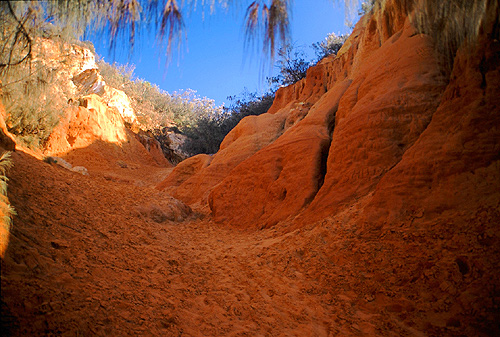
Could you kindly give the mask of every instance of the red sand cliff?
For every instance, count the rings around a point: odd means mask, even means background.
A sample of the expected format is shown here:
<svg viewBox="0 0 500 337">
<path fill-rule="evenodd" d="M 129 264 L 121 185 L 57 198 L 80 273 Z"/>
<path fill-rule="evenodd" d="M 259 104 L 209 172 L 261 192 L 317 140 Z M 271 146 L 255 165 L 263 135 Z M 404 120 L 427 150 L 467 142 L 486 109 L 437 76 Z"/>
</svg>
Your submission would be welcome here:
<svg viewBox="0 0 500 337">
<path fill-rule="evenodd" d="M 370 213 L 380 212 L 378 220 L 371 214 L 369 220 L 391 222 L 412 208 L 422 208 L 431 213 L 449 208 L 462 208 L 464 202 L 474 209 L 484 202 L 482 198 L 496 200 L 496 184 L 476 196 L 474 203 L 467 197 L 484 179 L 465 178 L 467 174 L 489 166 L 492 182 L 499 182 L 494 176 L 498 147 L 498 48 L 496 40 L 490 38 L 495 23 L 484 21 L 482 37 L 476 47 L 468 47 L 458 52 L 449 82 L 435 54 L 432 39 L 416 33 L 402 9 L 388 3 L 383 10 L 360 22 L 336 59 L 328 58 L 309 70 L 305 79 L 292 86 L 280 89 L 268 114 L 247 118 L 227 136 L 219 151 L 207 165 L 190 170 L 191 175 L 172 185 L 167 178 L 158 188 L 175 187 L 174 194 L 188 203 L 209 202 L 215 220 L 241 227 L 269 227 L 285 220 L 306 223 L 334 215 L 363 197 L 370 196 Z M 185 173 L 190 161 L 186 161 L 182 167 Z M 200 159 L 192 158 L 194 164 Z"/>
</svg>

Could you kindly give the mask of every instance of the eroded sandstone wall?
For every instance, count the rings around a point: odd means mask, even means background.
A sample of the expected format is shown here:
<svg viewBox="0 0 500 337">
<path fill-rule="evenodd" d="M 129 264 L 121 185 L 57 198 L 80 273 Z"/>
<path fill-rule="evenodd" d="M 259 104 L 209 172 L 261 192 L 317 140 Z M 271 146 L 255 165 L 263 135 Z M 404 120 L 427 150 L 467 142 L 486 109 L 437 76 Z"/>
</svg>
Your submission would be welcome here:
<svg viewBox="0 0 500 337">
<path fill-rule="evenodd" d="M 428 123 L 446 84 L 435 59 L 429 38 L 416 34 L 401 8 L 387 7 L 374 15 L 361 21 L 336 58 L 329 57 L 308 70 L 307 77 L 294 85 L 278 90 L 274 103 L 268 113 L 262 116 L 245 118 L 225 139 L 219 151 L 208 166 L 199 171 L 175 189 L 175 195 L 188 202 L 206 202 L 206 195 L 210 193 L 209 202 L 215 219 L 245 226 L 269 226 L 299 213 L 312 203 L 325 208 L 321 215 L 333 214 L 332 205 L 338 205 L 370 190 L 381 176 L 400 159 L 405 149 L 412 144 Z M 193 194 L 193 185 L 199 191 Z M 333 188 L 335 196 L 329 195 Z"/>
<path fill-rule="evenodd" d="M 488 200 L 491 206 L 499 200 L 500 181 L 498 177 L 499 129 L 498 40 L 495 40 L 498 5 L 488 1 L 490 16 L 483 19 L 478 46 L 464 46 L 457 55 L 451 76 L 447 75 L 431 37 L 417 32 L 406 14 L 411 8 L 397 1 L 386 1 L 373 15 L 362 18 L 337 56 L 327 58 L 308 70 L 306 78 L 291 86 L 278 90 L 273 105 L 267 114 L 246 118 L 226 137 L 219 152 L 205 165 L 192 170 L 185 170 L 190 164 L 197 165 L 199 160 L 194 158 L 183 164 L 183 182 L 168 178 L 158 188 L 169 187 L 177 197 L 189 203 L 209 204 L 214 220 L 246 228 L 270 227 L 284 220 L 293 220 L 298 226 L 335 215 L 361 200 L 368 203 L 363 215 L 365 220 L 386 223 L 399 219 L 409 212 L 422 209 L 430 216 L 445 209 L 465 207 L 474 208 Z"/>
</svg>

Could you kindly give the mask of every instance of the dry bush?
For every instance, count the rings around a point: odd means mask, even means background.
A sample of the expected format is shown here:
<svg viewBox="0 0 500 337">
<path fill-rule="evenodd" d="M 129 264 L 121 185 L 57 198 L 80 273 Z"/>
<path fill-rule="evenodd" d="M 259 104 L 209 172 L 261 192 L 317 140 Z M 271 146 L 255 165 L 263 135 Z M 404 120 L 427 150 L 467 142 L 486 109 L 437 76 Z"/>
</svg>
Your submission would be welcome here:
<svg viewBox="0 0 500 337">
<path fill-rule="evenodd" d="M 15 211 L 9 203 L 7 196 L 7 185 L 8 179 L 6 175 L 8 169 L 13 166 L 12 160 L 10 158 L 10 152 L 3 152 L 0 158 L 0 225 L 2 228 L 2 235 L 8 235 L 11 226 L 12 216 L 15 215 Z M 0 237 L 0 242 L 6 242 L 8 238 Z"/>
<path fill-rule="evenodd" d="M 2 82 L 3 100 L 7 113 L 7 117 L 6 124 L 9 131 L 19 140 L 27 146 L 33 148 L 41 148 L 55 127 L 59 122 L 64 107 L 68 106 L 66 97 L 54 92 L 54 88 L 57 84 L 57 76 L 58 69 L 54 69 L 46 66 L 39 62 L 32 62 L 29 66 L 25 64 L 17 66 L 11 71 L 6 71 L 0 77 Z"/>
<path fill-rule="evenodd" d="M 434 41 L 436 50 L 441 59 L 444 69 L 450 74 L 455 56 L 458 49 L 463 46 L 467 49 L 474 49 L 479 33 L 479 28 L 487 14 L 486 12 L 487 4 L 498 0 L 403 0 L 398 4 L 406 10 L 409 15 L 412 23 L 419 33 L 423 33 L 432 37 Z M 384 8 L 386 4 L 387 0 L 377 0 L 375 3 L 375 8 Z"/>
</svg>

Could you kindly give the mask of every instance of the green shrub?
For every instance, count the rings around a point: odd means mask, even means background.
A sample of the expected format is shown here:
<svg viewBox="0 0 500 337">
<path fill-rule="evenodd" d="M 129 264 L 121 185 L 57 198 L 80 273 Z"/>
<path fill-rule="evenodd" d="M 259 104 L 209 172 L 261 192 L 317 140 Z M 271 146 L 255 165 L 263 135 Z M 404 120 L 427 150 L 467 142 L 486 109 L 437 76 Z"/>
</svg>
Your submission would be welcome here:
<svg viewBox="0 0 500 337">
<path fill-rule="evenodd" d="M 276 90 L 278 86 L 285 86 L 293 84 L 306 77 L 307 69 L 311 66 L 311 62 L 306 61 L 305 53 L 294 46 L 289 44 L 278 50 L 277 67 L 279 71 L 278 75 L 268 78 L 269 84 L 275 88 L 272 91 Z"/>
<path fill-rule="evenodd" d="M 184 151 L 191 154 L 207 153 L 209 154 L 217 152 L 224 138 L 244 117 L 252 115 L 259 115 L 267 112 L 271 106 L 274 98 L 274 94 L 269 92 L 261 96 L 254 93 L 245 92 L 239 97 L 230 95 L 229 99 L 232 103 L 229 107 L 225 107 L 224 110 L 215 115 L 199 118 L 194 126 L 185 129 L 184 132 L 189 138 L 184 147 Z"/>
<path fill-rule="evenodd" d="M 358 15 L 362 16 L 371 12 L 375 4 L 376 0 L 366 0 L 361 3 L 361 6 L 359 10 L 358 11 Z"/>
<path fill-rule="evenodd" d="M 182 133 L 192 138 L 183 150 L 190 154 L 205 153 L 211 153 L 222 141 L 219 128 L 220 124 L 225 118 L 224 108 L 216 106 L 214 101 L 205 97 L 199 97 L 194 90 L 189 89 L 184 91 L 169 93 L 161 89 L 156 85 L 142 79 L 134 78 L 134 66 L 127 65 L 110 64 L 101 59 L 97 61 L 101 74 L 108 85 L 124 91 L 131 100 L 133 108 L 137 116 L 141 128 L 152 132 L 161 144 L 166 143 L 159 138 L 164 137 L 163 129 L 175 126 Z"/>
<path fill-rule="evenodd" d="M 136 67 L 132 65 L 120 65 L 116 63 L 110 64 L 106 62 L 101 58 L 98 58 L 97 62 L 100 74 L 102 75 L 108 85 L 115 88 L 119 89 L 123 89 L 123 87 L 133 81 L 133 73 Z"/>
<path fill-rule="evenodd" d="M 70 25 L 64 28 L 54 25 L 52 20 L 48 20 L 47 6 L 39 2 L 2 2 L 0 6 L 0 44 L 2 48 L 0 54 L 0 79 L 3 93 L 2 97 L 7 113 L 6 123 L 9 131 L 15 135 L 17 139 L 29 147 L 34 148 L 42 147 L 52 131 L 58 123 L 63 110 L 68 104 L 69 95 L 61 85 L 58 76 L 66 61 L 65 56 L 58 60 L 52 60 L 45 62 L 44 55 L 34 55 L 40 39 L 49 38 L 59 46 L 63 55 L 65 42 L 74 42 L 77 29 Z"/>
<path fill-rule="evenodd" d="M 333 33 L 328 34 L 324 41 L 315 43 L 313 43 L 312 47 L 315 51 L 317 61 L 319 61 L 325 57 L 331 55 L 336 55 L 343 45 L 349 36 L 349 34 L 344 34 L 342 35 Z"/>
</svg>

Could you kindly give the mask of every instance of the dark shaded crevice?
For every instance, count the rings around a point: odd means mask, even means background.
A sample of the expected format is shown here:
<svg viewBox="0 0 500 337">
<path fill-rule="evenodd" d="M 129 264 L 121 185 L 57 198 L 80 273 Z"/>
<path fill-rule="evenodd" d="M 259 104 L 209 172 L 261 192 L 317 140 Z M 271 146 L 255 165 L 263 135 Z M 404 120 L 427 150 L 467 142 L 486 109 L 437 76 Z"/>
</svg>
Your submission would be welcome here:
<svg viewBox="0 0 500 337">
<path fill-rule="evenodd" d="M 327 172 L 327 167 L 328 157 L 331 145 L 331 136 L 328 140 L 324 140 L 319 153 L 318 163 L 317 170 L 317 186 L 313 193 L 308 197 L 304 201 L 303 207 L 306 207 L 313 201 L 320 190 L 324 183 Z"/>
<path fill-rule="evenodd" d="M 73 136 L 69 135 L 68 134 L 66 138 L 67 142 L 71 145 L 69 146 L 73 146 L 76 141 L 77 138 Z"/>
<path fill-rule="evenodd" d="M 327 171 L 327 165 L 329 153 L 331 145 L 331 136 L 328 142 L 325 146 L 322 146 L 320 154 L 319 170 L 318 175 L 318 185 L 317 190 L 314 196 L 316 195 L 323 185 Z"/>
<path fill-rule="evenodd" d="M 327 122 L 327 131 L 330 138 L 330 143 L 332 139 L 335 126 L 336 118 L 336 111 L 332 113 L 332 115 Z"/>
<path fill-rule="evenodd" d="M 321 146 L 318 160 L 319 164 L 318 163 L 317 182 L 317 186 L 315 190 L 304 202 L 303 208 L 307 206 L 313 201 L 320 190 L 324 183 L 327 172 L 327 166 L 330 149 L 332 141 L 334 127 L 335 125 L 335 111 L 330 119 L 327 124 L 327 130 L 329 137 L 327 140 L 323 140 L 323 144 Z"/>
<path fill-rule="evenodd" d="M 325 177 L 327 173 L 327 166 L 328 158 L 332 141 L 335 125 L 336 109 L 331 115 L 331 116 L 327 122 L 327 130 L 329 137 L 328 142 L 322 146 L 320 154 L 320 159 L 318 177 L 319 175 L 318 181 L 318 185 L 317 190 L 315 194 L 320 190 L 324 183 Z"/>
<path fill-rule="evenodd" d="M 480 87 L 483 91 L 483 96 L 485 92 L 487 84 L 486 78 L 486 74 L 488 71 L 489 70 L 487 65 L 485 57 L 483 56 L 479 65 L 479 69 L 482 79 L 480 86 Z"/>
</svg>

